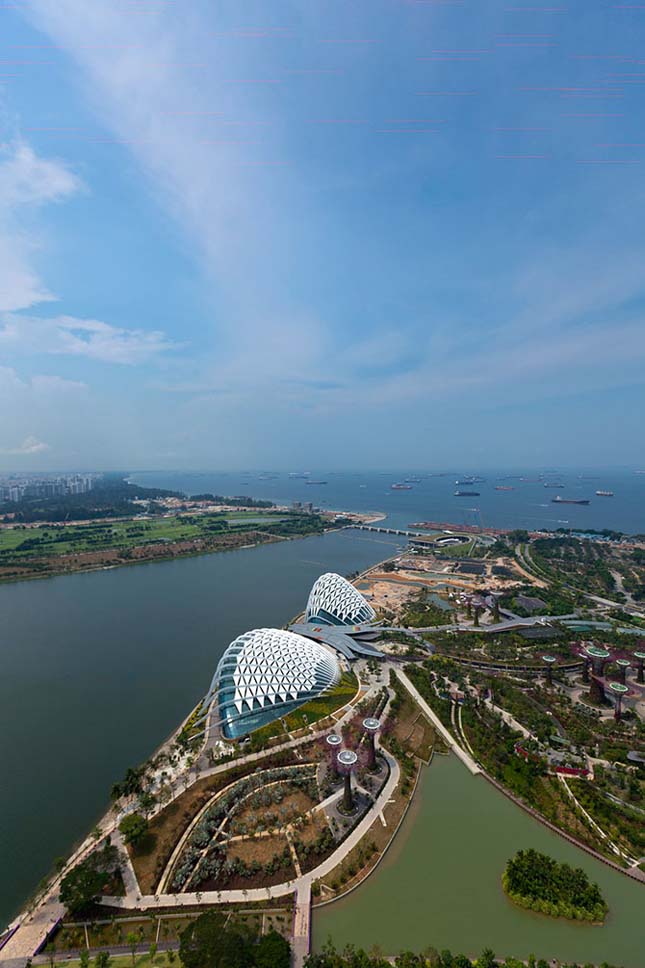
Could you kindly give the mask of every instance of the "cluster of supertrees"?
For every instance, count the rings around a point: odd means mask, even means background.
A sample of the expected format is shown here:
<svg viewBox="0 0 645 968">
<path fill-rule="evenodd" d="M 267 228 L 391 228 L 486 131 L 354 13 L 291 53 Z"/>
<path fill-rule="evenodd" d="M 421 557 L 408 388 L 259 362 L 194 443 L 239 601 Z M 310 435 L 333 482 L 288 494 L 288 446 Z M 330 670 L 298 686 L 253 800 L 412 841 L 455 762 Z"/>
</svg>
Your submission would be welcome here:
<svg viewBox="0 0 645 968">
<path fill-rule="evenodd" d="M 467 614 L 468 618 L 474 618 L 474 626 L 479 628 L 479 619 L 481 614 L 488 608 L 495 622 L 499 622 L 501 618 L 498 599 L 495 595 L 484 593 L 480 594 L 467 592 L 461 592 L 457 598 L 458 604 L 466 606 Z"/>
<path fill-rule="evenodd" d="M 349 814 L 353 813 L 355 809 L 355 803 L 351 777 L 359 758 L 356 751 L 348 749 L 341 749 L 343 741 L 339 734 L 332 732 L 327 735 L 325 741 L 330 752 L 331 760 L 330 764 L 331 768 L 336 774 L 344 777 L 344 789 L 342 803 L 343 812 Z M 372 772 L 376 771 L 376 756 L 375 737 L 377 732 L 381 727 L 380 721 L 373 717 L 368 717 L 362 720 L 362 726 L 365 732 L 367 740 L 365 765 L 368 771 Z"/>
<path fill-rule="evenodd" d="M 637 684 L 645 684 L 645 654 L 644 643 L 638 642 L 639 648 L 632 652 L 586 642 L 577 642 L 572 647 L 573 653 L 583 660 L 582 682 L 589 684 L 589 697 L 594 702 L 600 704 L 609 696 L 614 700 L 615 719 L 620 721 L 622 713 L 622 701 L 631 691 L 627 681 L 627 673 L 630 668 L 634 668 L 636 673 L 635 680 Z M 617 671 L 617 677 L 611 680 L 607 679 L 607 668 L 611 664 Z M 551 665 L 547 670 L 547 682 L 550 681 Z M 545 661 L 552 658 L 544 656 Z"/>
</svg>

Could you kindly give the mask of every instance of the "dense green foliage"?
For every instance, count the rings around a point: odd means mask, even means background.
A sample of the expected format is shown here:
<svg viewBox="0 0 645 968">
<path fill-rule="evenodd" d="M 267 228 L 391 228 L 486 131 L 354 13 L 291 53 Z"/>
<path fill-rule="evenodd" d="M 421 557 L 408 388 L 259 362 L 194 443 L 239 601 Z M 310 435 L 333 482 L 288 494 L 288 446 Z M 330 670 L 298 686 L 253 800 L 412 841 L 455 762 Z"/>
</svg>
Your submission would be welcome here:
<svg viewBox="0 0 645 968">
<path fill-rule="evenodd" d="M 208 911 L 196 919 L 181 933 L 179 955 L 184 968 L 289 968 L 291 952 L 289 943 L 274 930 L 259 938 L 247 924 L 230 919 L 226 914 L 216 911 Z"/>
<path fill-rule="evenodd" d="M 290 513 L 287 517 L 263 527 L 262 530 L 268 533 L 280 536 L 297 536 L 305 534 L 322 533 L 325 528 L 325 521 L 319 514 L 304 514 Z"/>
<path fill-rule="evenodd" d="M 452 620 L 452 610 L 445 610 L 430 600 L 427 588 L 422 588 L 411 597 L 406 606 L 401 617 L 401 621 L 404 626 L 418 628 L 448 625 Z"/>
<path fill-rule="evenodd" d="M 614 599 L 621 600 L 609 564 L 611 553 L 611 546 L 600 541 L 583 540 L 569 536 L 537 538 L 531 545 L 531 556 L 541 573 L 556 581 L 565 581 L 571 585 L 602 595 L 611 595 Z"/>
<path fill-rule="evenodd" d="M 570 614 L 576 607 L 579 597 L 576 593 L 567 590 L 558 584 L 554 584 L 547 588 L 537 588 L 529 583 L 519 587 L 515 587 L 506 592 L 500 599 L 500 604 L 517 614 L 525 617 L 533 613 L 518 602 L 518 596 L 524 596 L 532 598 L 537 598 L 545 602 L 545 608 L 540 609 L 540 613 L 554 616 Z"/>
<path fill-rule="evenodd" d="M 190 496 L 190 501 L 210 501 L 214 503 L 235 507 L 250 508 L 269 508 L 274 506 L 273 502 L 269 500 L 254 499 L 248 496 L 238 496 L 228 497 L 217 495 L 210 493 L 205 493 Z"/>
<path fill-rule="evenodd" d="M 126 844 L 131 844 L 135 846 L 140 843 L 145 836 L 148 830 L 148 821 L 136 811 L 125 816 L 119 825 L 119 829 Z"/>
<path fill-rule="evenodd" d="M 527 961 L 511 957 L 497 958 L 492 950 L 486 949 L 474 960 L 462 954 L 453 954 L 448 950 L 439 951 L 429 946 L 420 953 L 403 951 L 394 960 L 395 968 L 493 968 L 498 965 L 508 968 L 550 968 L 550 963 L 530 955 Z M 368 953 L 359 948 L 349 945 L 339 952 L 330 940 L 320 953 L 309 956 L 305 963 L 305 968 L 390 968 L 392 963 L 382 953 L 376 944 Z M 561 968 L 578 968 L 578 966 L 558 962 Z M 603 962 L 599 968 L 613 968 L 608 963 Z M 579 968 L 594 968 L 590 964 Z"/>
<path fill-rule="evenodd" d="M 560 864 L 546 855 L 530 849 L 525 851 L 519 851 L 507 864 L 503 877 L 503 886 L 511 900 L 523 907 L 556 917 L 563 917 L 574 920 L 603 921 L 607 912 L 607 906 L 597 884 L 590 882 L 588 877 L 581 868 L 573 868 L 565 863 Z"/>
<path fill-rule="evenodd" d="M 110 844 L 108 839 L 101 851 L 96 852 L 75 867 L 62 879 L 59 898 L 71 914 L 77 914 L 81 912 L 91 904 L 109 882 L 118 862 L 117 849 Z"/>
</svg>

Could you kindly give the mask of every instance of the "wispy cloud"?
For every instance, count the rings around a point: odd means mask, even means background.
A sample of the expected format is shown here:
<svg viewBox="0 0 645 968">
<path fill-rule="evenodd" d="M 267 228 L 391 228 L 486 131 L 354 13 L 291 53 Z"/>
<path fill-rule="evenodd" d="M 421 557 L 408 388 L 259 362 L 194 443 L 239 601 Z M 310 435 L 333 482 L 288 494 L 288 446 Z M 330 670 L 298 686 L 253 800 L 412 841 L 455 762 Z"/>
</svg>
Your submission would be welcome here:
<svg viewBox="0 0 645 968">
<path fill-rule="evenodd" d="M 162 353 L 178 349 L 178 345 L 169 339 L 161 331 L 119 328 L 98 320 L 82 319 L 66 316 L 43 318 L 18 314 L 6 314 L 0 317 L 0 350 L 15 353 L 40 353 L 76 356 L 110 363 L 132 365 L 145 363 Z"/>
<path fill-rule="evenodd" d="M 54 298 L 40 278 L 33 264 L 33 255 L 40 245 L 36 230 L 25 231 L 24 222 L 28 213 L 44 205 L 65 200 L 79 190 L 81 183 L 75 174 L 61 161 L 41 158 L 26 144 L 19 140 L 0 146 L 0 312 L 24 309 Z"/>
<path fill-rule="evenodd" d="M 51 449 L 50 445 L 41 441 L 32 434 L 24 438 L 20 445 L 14 448 L 4 448 L 0 449 L 0 453 L 6 455 L 21 456 L 39 454 Z"/>
</svg>

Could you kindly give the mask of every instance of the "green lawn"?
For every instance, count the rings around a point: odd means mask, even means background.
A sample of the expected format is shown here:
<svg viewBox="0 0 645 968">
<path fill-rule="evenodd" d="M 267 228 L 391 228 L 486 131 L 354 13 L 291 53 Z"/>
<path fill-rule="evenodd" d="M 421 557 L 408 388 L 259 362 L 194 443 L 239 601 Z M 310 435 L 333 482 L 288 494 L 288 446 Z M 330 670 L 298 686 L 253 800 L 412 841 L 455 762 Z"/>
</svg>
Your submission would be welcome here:
<svg viewBox="0 0 645 968">
<path fill-rule="evenodd" d="M 359 684 L 355 674 L 348 672 L 343 674 L 339 683 L 330 690 L 304 704 L 284 717 L 289 732 L 297 730 L 307 725 L 311 725 L 328 716 L 349 702 L 356 694 Z M 254 731 L 251 735 L 251 745 L 253 749 L 260 749 L 264 747 L 270 738 L 286 735 L 281 718 Z"/>
<path fill-rule="evenodd" d="M 262 513 L 255 509 L 244 511 L 235 511 L 202 515 L 177 515 L 170 517 L 137 520 L 111 521 L 56 527 L 48 526 L 8 529 L 0 529 L 0 560 L 9 558 L 13 560 L 24 558 L 58 555 L 115 548 L 127 548 L 150 543 L 191 539 L 217 534 L 219 525 L 226 521 L 228 531 L 248 527 L 253 528 L 274 525 L 284 520 L 284 516 Z"/>
<path fill-rule="evenodd" d="M 135 954 L 134 963 L 135 968 L 169 968 L 172 964 L 175 968 L 179 968 L 182 964 L 176 952 L 172 952 L 174 956 L 172 962 L 168 957 L 167 952 L 157 954 L 153 961 L 148 953 L 139 955 Z M 108 968 L 132 968 L 133 962 L 131 955 L 110 956 Z M 76 965 L 80 964 L 79 959 L 71 959 L 65 962 L 71 965 Z M 90 958 L 90 968 L 94 965 L 94 959 Z"/>
</svg>

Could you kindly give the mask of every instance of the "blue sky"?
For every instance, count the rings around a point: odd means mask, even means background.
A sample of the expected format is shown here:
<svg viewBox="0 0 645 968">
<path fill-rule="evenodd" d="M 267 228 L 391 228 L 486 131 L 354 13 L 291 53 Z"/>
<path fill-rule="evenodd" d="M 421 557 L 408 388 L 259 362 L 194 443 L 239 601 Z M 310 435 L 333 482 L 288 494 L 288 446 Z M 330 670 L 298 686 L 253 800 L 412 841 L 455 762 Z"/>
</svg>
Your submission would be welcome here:
<svg viewBox="0 0 645 968">
<path fill-rule="evenodd" d="M 454 0 L 299 0 L 17 0 L 0 5 L 0 468 L 293 467 L 306 462 L 335 467 L 467 464 L 642 464 L 645 348 L 645 131 L 645 9 L 637 5 L 559 0 L 493 0 L 484 5 Z"/>
</svg>

